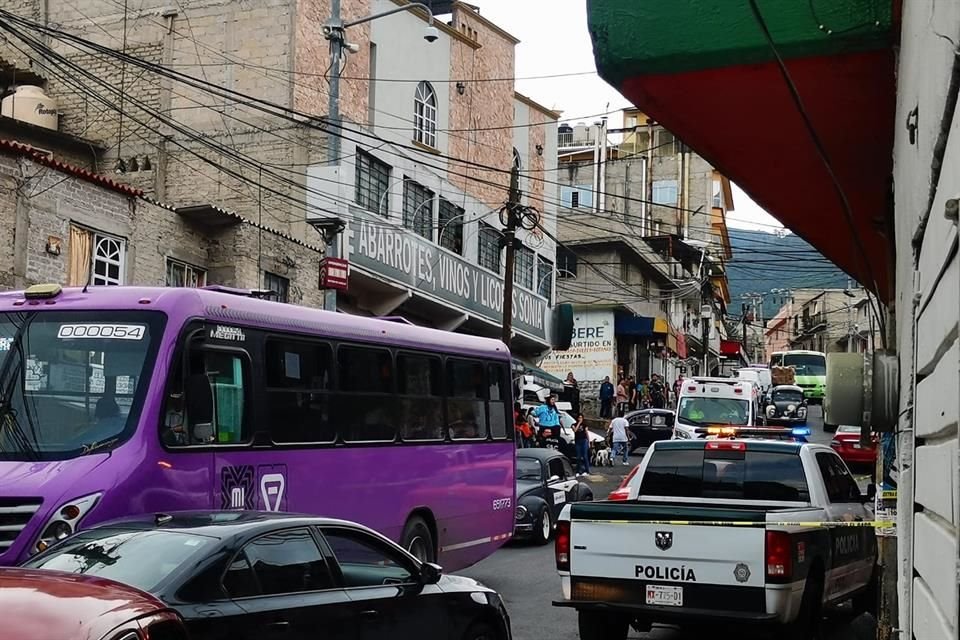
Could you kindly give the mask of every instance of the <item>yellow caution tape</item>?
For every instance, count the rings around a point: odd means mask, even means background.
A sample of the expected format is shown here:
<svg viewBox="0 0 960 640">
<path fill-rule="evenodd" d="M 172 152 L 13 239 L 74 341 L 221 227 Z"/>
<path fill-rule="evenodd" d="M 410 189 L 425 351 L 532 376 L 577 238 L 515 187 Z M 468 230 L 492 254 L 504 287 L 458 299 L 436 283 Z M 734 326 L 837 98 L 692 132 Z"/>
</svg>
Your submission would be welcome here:
<svg viewBox="0 0 960 640">
<path fill-rule="evenodd" d="M 628 524 L 666 526 L 719 526 L 763 528 L 771 526 L 778 527 L 801 527 L 806 528 L 829 527 L 854 527 L 891 528 L 896 526 L 896 521 L 805 521 L 793 522 L 783 521 L 763 522 L 741 521 L 700 521 L 678 520 L 623 520 L 601 519 L 583 519 L 575 518 L 571 522 L 582 523 L 607 524 Z"/>
</svg>

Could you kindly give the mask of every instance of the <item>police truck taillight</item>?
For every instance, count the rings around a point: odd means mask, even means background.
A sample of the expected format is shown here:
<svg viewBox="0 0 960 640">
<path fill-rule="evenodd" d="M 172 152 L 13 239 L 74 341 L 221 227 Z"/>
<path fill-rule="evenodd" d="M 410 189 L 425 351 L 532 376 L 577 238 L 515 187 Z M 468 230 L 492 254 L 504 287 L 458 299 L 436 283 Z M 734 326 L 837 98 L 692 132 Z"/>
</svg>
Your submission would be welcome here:
<svg viewBox="0 0 960 640">
<path fill-rule="evenodd" d="M 779 531 L 767 531 L 765 547 L 766 565 L 766 574 L 768 578 L 781 579 L 792 577 L 792 545 L 789 533 Z"/>
<path fill-rule="evenodd" d="M 555 538 L 555 548 L 556 564 L 558 571 L 569 571 L 570 565 L 570 521 L 559 521 L 556 527 Z"/>
</svg>

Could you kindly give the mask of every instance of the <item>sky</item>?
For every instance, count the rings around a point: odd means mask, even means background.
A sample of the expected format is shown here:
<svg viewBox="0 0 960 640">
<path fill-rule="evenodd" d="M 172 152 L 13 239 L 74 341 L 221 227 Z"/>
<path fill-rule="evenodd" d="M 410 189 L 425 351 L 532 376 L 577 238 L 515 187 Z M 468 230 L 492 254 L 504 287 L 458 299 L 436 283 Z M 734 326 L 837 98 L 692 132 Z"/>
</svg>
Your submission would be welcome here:
<svg viewBox="0 0 960 640">
<path fill-rule="evenodd" d="M 547 107 L 563 112 L 562 120 L 592 122 L 608 112 L 611 127 L 622 127 L 619 110 L 632 105 L 622 95 L 596 75 L 592 46 L 586 24 L 586 0 L 467 0 L 480 8 L 481 14 L 522 41 L 518 46 L 516 64 L 517 90 Z M 728 215 L 728 225 L 732 227 L 758 229 L 771 231 L 782 226 L 746 195 L 742 190 L 734 186 L 734 211 Z M 574 73 L 583 75 L 548 78 L 542 76 Z"/>
</svg>

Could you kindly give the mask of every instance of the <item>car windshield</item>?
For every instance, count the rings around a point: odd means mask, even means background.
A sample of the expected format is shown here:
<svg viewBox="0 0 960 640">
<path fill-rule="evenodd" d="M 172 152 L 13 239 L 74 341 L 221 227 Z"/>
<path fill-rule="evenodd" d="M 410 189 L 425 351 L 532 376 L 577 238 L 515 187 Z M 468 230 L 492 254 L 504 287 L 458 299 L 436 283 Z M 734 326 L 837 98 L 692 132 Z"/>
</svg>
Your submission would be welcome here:
<svg viewBox="0 0 960 640">
<path fill-rule="evenodd" d="M 135 428 L 163 324 L 163 315 L 153 312 L 27 312 L 0 314 L 0 459 L 31 460 L 61 459 L 112 448 Z"/>
<path fill-rule="evenodd" d="M 818 354 L 786 354 L 783 358 L 783 366 L 795 366 L 796 375 L 803 376 L 826 376 L 826 371 L 825 356 Z"/>
<path fill-rule="evenodd" d="M 685 397 L 681 399 L 677 416 L 681 421 L 698 426 L 710 424 L 747 425 L 749 420 L 749 401 L 722 398 Z"/>
<path fill-rule="evenodd" d="M 560 423 L 563 428 L 572 428 L 576 421 L 570 414 L 564 411 L 559 411 L 558 414 Z"/>
<path fill-rule="evenodd" d="M 518 457 L 516 467 L 516 478 L 519 480 L 541 480 L 541 464 L 538 460 L 530 458 Z"/>
<path fill-rule="evenodd" d="M 140 530 L 135 531 L 107 528 L 89 530 L 78 534 L 23 565 L 29 568 L 54 570 L 103 577 L 127 584 L 148 592 L 155 590 L 163 581 L 182 566 L 191 563 L 217 542 L 216 538 L 174 531 Z"/>
<path fill-rule="evenodd" d="M 775 389 L 772 393 L 772 398 L 774 401 L 785 402 L 796 402 L 798 403 L 803 401 L 803 396 L 802 391 L 791 389 Z"/>
</svg>

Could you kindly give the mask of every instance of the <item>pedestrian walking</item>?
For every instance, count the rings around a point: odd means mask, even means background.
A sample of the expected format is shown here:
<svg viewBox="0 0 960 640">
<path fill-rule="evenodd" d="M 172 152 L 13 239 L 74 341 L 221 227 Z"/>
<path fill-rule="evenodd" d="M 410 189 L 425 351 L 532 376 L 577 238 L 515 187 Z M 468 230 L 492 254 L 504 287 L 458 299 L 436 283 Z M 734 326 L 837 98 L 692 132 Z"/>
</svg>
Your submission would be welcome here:
<svg viewBox="0 0 960 640">
<path fill-rule="evenodd" d="M 617 416 L 623 416 L 627 409 L 629 401 L 629 397 L 627 389 L 627 380 L 620 377 L 616 390 Z"/>
<path fill-rule="evenodd" d="M 615 390 L 614 386 L 610 381 L 610 376 L 605 376 L 603 381 L 600 386 L 599 394 L 600 406 L 600 418 L 612 418 L 612 406 L 615 396 Z"/>
<path fill-rule="evenodd" d="M 678 400 L 681 392 L 684 381 L 684 378 L 682 374 L 680 374 L 673 385 L 674 401 L 675 402 Z"/>
<path fill-rule="evenodd" d="M 575 447 L 578 469 L 578 476 L 591 474 L 590 464 L 589 437 L 588 429 L 585 423 L 583 414 L 578 414 L 574 428 Z"/>
<path fill-rule="evenodd" d="M 618 416 L 611 421 L 607 432 L 612 435 L 613 453 L 614 458 L 621 457 L 623 466 L 628 466 L 629 446 L 629 439 L 628 435 L 629 423 L 626 418 Z"/>
<path fill-rule="evenodd" d="M 650 385 L 650 396 L 651 404 L 654 408 L 663 409 L 666 405 L 666 389 L 658 374 L 652 374 Z"/>
</svg>

